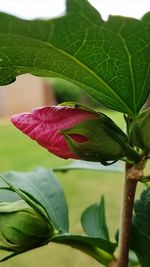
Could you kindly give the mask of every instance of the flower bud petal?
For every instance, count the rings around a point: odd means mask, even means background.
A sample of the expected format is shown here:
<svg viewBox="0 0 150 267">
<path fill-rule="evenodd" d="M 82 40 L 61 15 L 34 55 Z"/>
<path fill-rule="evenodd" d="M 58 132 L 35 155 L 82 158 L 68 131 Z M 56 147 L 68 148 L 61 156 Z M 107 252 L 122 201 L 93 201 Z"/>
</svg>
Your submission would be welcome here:
<svg viewBox="0 0 150 267">
<path fill-rule="evenodd" d="M 61 133 L 61 130 L 71 127 L 81 122 L 97 116 L 95 113 L 84 109 L 65 106 L 48 106 L 44 107 L 35 109 L 30 113 L 24 113 L 13 115 L 11 119 L 12 123 L 19 129 L 30 137 L 38 142 L 42 146 L 46 148 L 51 152 L 56 155 L 65 159 L 71 158 L 78 159 L 78 156 L 76 155 L 70 150 L 64 137 Z M 76 136 L 79 142 L 82 142 L 87 139 L 80 135 Z"/>
</svg>

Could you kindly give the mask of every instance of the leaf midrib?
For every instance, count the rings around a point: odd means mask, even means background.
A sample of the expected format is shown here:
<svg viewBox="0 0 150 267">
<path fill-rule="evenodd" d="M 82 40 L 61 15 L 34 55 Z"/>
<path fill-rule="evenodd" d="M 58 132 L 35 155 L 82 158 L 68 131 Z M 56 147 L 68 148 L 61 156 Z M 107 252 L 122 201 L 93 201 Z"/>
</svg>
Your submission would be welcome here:
<svg viewBox="0 0 150 267">
<path fill-rule="evenodd" d="M 132 86 L 133 96 L 133 106 L 134 112 L 136 112 L 135 97 L 135 85 L 134 76 L 132 64 L 132 55 L 131 55 L 125 40 L 119 32 L 118 35 L 123 44 L 125 50 L 128 58 L 128 62 L 129 66 L 130 74 Z"/>
<path fill-rule="evenodd" d="M 121 40 L 123 44 L 128 57 L 129 66 L 131 78 L 133 93 L 133 101 L 134 111 L 136 114 L 141 98 L 141 97 L 143 93 L 146 80 L 150 65 L 148 67 L 143 84 L 139 98 L 137 102 L 136 101 L 136 90 L 134 76 L 132 64 L 132 57 L 134 56 L 143 50 L 150 45 L 149 44 L 149 43 L 144 46 L 140 49 L 136 51 L 137 52 L 131 54 L 126 43 L 126 40 L 122 37 L 121 32 L 122 27 L 123 29 L 124 24 L 125 23 L 123 23 L 120 28 L 120 32 L 119 30 L 118 35 Z M 134 32 L 132 35 L 133 36 L 134 36 Z M 139 22 L 143 23 L 142 21 Z M 131 38 L 131 34 L 130 37 Z"/>
</svg>

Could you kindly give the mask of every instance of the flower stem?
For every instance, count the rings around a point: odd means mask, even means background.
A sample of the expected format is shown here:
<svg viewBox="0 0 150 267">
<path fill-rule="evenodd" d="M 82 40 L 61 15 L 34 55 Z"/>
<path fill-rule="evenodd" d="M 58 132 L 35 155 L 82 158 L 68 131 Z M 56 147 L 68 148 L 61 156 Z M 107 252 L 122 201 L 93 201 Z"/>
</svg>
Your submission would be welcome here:
<svg viewBox="0 0 150 267">
<path fill-rule="evenodd" d="M 136 189 L 137 183 L 139 179 L 143 174 L 143 163 L 140 162 L 140 163 L 136 165 L 132 165 L 127 163 L 126 162 L 125 173 L 124 192 L 123 201 L 120 230 L 119 239 L 119 248 L 118 263 L 118 267 L 127 267 L 128 265 L 128 258 L 130 243 L 131 226 L 132 220 L 132 214 Z"/>
</svg>

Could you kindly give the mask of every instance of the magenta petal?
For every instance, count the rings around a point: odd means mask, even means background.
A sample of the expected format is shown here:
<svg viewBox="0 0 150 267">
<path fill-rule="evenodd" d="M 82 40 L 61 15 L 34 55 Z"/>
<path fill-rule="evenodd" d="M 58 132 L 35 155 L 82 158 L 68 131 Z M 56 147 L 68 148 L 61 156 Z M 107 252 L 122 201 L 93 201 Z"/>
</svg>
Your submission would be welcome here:
<svg viewBox="0 0 150 267">
<path fill-rule="evenodd" d="M 65 159 L 70 158 L 78 159 L 78 157 L 74 154 L 70 150 L 64 137 L 61 133 L 61 130 L 69 128 L 81 122 L 89 119 L 95 117 L 94 113 L 87 111 L 83 109 L 77 109 L 72 107 L 60 106 L 47 106 L 40 108 L 35 109 L 30 113 L 24 113 L 13 115 L 11 118 L 12 123 L 20 130 L 31 138 L 35 140 L 42 146 L 46 148 L 51 152 L 56 155 Z M 85 138 L 80 138 L 82 143 Z"/>
</svg>

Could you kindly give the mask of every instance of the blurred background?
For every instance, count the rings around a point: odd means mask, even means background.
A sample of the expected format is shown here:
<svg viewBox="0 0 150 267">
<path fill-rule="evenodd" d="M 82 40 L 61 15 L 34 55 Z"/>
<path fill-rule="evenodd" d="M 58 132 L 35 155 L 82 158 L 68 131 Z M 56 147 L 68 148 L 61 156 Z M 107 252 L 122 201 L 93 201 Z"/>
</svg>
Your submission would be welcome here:
<svg viewBox="0 0 150 267">
<path fill-rule="evenodd" d="M 71 163 L 71 159 L 66 161 L 58 158 L 52 155 L 25 136 L 12 126 L 10 122 L 10 116 L 15 113 L 27 111 L 31 111 L 34 107 L 46 105 L 51 105 L 66 101 L 74 101 L 89 104 L 91 107 L 98 108 L 114 119 L 121 128 L 124 128 L 124 123 L 121 114 L 104 108 L 91 98 L 79 88 L 67 82 L 60 79 L 43 79 L 27 74 L 18 76 L 15 82 L 7 86 L 0 86 L 0 171 L 3 172 L 11 169 L 21 171 L 31 171 L 39 165 L 49 168 L 58 167 Z M 85 208 L 92 203 L 99 201 L 101 194 L 105 195 L 107 209 L 106 214 L 112 240 L 114 240 L 114 234 L 119 225 L 120 210 L 121 194 L 122 196 L 123 174 L 119 169 L 108 173 L 106 168 L 106 171 L 70 171 L 66 173 L 57 172 L 56 174 L 65 191 L 70 211 L 70 232 L 75 233 L 83 233 L 80 222 L 80 215 Z M 33 250 L 8 261 L 0 264 L 3 267 L 50 267 L 80 267 L 84 264 L 89 267 L 97 267 L 101 265 L 91 258 L 76 250 L 60 245 L 49 244 L 47 246 Z M 0 11 L 15 15 L 25 19 L 44 18 L 57 17 L 65 12 L 65 0 L 0 0 Z M 150 0 L 90 0 L 89 2 L 98 9 L 104 19 L 107 19 L 109 14 L 129 16 L 137 18 L 141 18 L 143 14 L 150 10 Z M 138 196 L 143 186 L 139 185 L 137 192 Z"/>
</svg>

